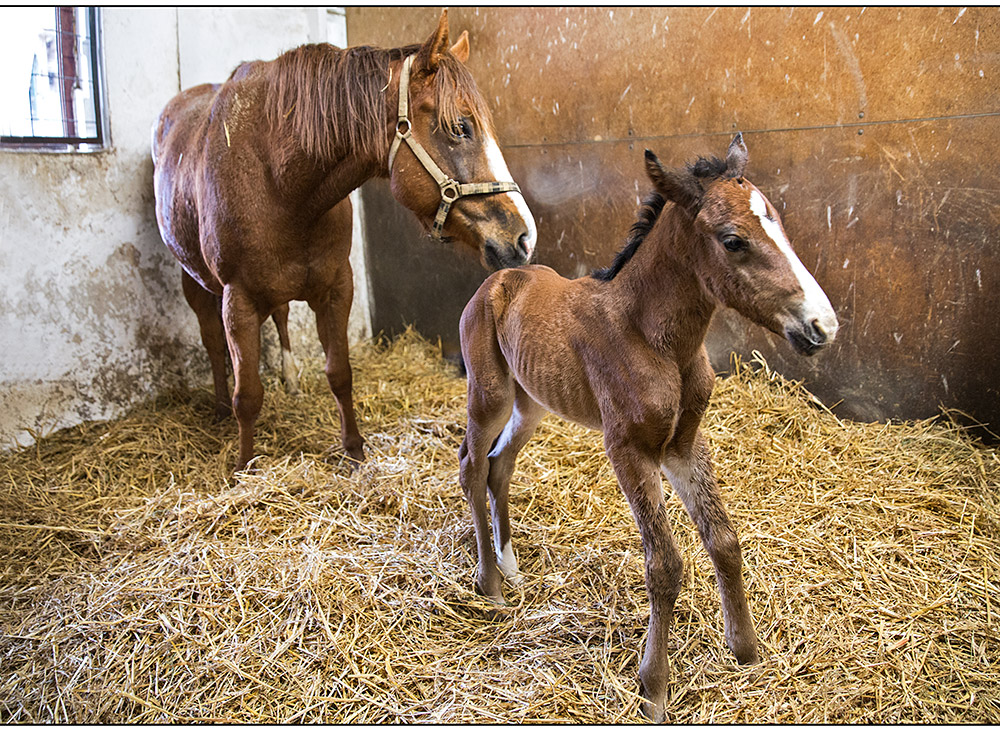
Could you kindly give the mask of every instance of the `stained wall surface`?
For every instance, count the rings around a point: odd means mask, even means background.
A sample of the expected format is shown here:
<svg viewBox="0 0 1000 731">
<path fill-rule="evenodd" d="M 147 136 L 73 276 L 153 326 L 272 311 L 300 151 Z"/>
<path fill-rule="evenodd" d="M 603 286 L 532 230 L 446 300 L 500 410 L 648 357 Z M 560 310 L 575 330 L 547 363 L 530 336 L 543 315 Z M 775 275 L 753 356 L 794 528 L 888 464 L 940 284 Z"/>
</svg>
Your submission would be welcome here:
<svg viewBox="0 0 1000 731">
<path fill-rule="evenodd" d="M 149 129 L 164 104 L 186 83 L 225 79 L 235 62 L 266 57 L 316 38 L 316 28 L 326 31 L 316 8 L 103 8 L 104 45 L 112 147 L 95 155 L 0 151 L 0 449 L 31 442 L 34 436 L 86 420 L 112 418 L 128 406 L 178 381 L 199 384 L 209 377 L 195 317 L 181 295 L 179 266 L 160 240 L 154 217 Z M 295 351 L 319 353 L 314 321 L 299 309 L 290 327 Z M 370 332 L 359 233 L 356 228 L 356 279 L 362 283 L 361 305 L 355 307 L 351 330 L 355 340 Z M 265 341 L 271 341 L 271 364 L 277 364 L 272 326 L 264 326 Z"/>
<path fill-rule="evenodd" d="M 680 164 L 704 153 L 723 155 L 733 132 L 743 130 L 750 153 L 748 175 L 776 205 L 799 256 L 829 294 L 843 325 L 837 344 L 813 359 L 798 358 L 785 342 L 750 325 L 729 310 L 716 316 L 707 344 L 716 369 L 725 370 L 733 350 L 745 358 L 758 349 L 773 368 L 800 380 L 844 416 L 868 420 L 925 417 L 949 406 L 1000 429 L 1000 335 L 991 317 L 1000 302 L 1000 173 L 988 156 L 1000 124 L 1000 11 L 996 8 L 451 8 L 451 32 L 469 31 L 473 49 L 469 65 L 491 106 L 508 165 L 524 191 L 540 229 L 536 260 L 572 277 L 609 263 L 635 217 L 638 199 L 649 187 L 642 168 L 642 148 L 652 148 L 665 163 Z M 485 274 L 471 255 L 435 248 L 379 182 L 364 187 L 374 329 L 392 331 L 409 321 L 456 350 L 458 314 Z M 435 28 L 437 8 L 348 8 L 348 39 L 351 44 L 399 45 L 424 39 Z"/>
</svg>

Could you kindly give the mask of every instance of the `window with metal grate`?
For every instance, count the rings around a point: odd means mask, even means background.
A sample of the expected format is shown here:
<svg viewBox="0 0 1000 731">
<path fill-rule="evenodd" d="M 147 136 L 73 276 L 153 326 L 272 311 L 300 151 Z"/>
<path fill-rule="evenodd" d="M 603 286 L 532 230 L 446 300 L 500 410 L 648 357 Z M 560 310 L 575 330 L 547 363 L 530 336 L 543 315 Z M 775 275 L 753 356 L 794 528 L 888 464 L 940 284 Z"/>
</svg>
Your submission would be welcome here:
<svg viewBox="0 0 1000 731">
<path fill-rule="evenodd" d="M 0 147 L 7 149 L 28 149 L 49 151 L 88 152 L 107 148 L 109 141 L 103 74 L 103 56 L 100 46 L 100 8 L 59 6 L 50 7 L 0 8 L 0 120 Z"/>
</svg>

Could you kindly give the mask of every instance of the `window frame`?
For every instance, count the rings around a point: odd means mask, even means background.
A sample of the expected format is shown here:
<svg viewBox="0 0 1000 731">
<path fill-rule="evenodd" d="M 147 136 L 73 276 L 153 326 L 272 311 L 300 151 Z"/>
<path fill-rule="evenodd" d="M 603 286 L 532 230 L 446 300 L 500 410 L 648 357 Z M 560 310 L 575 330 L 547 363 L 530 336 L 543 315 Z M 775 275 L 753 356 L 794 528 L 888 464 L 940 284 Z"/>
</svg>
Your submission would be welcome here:
<svg viewBox="0 0 1000 731">
<path fill-rule="evenodd" d="M 96 107 L 95 112 L 96 132 L 94 136 L 14 136 L 0 135 L 0 150 L 18 152 L 82 153 L 86 154 L 108 150 L 111 146 L 110 124 L 108 111 L 103 36 L 102 8 L 98 6 L 76 6 L 85 11 L 90 33 L 90 63 L 92 75 L 90 82 Z"/>
</svg>

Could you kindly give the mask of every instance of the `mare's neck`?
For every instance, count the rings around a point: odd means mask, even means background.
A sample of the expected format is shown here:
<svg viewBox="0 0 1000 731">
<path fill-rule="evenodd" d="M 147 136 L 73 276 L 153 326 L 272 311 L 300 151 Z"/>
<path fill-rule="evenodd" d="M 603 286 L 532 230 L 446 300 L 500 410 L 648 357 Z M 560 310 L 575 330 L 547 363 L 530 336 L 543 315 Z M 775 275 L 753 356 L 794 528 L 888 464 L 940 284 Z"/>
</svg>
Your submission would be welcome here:
<svg viewBox="0 0 1000 731">
<path fill-rule="evenodd" d="M 286 201 L 293 203 L 303 216 L 318 217 L 348 196 L 354 190 L 372 177 L 388 177 L 388 152 L 395 133 L 398 101 L 398 80 L 384 92 L 384 102 L 377 105 L 385 108 L 375 110 L 381 119 L 379 124 L 371 125 L 374 137 L 358 145 L 334 144 L 334 139 L 307 142 L 295 124 L 282 125 L 281 134 L 282 142 L 272 147 L 271 165 L 275 181 Z M 371 105 L 376 102 L 363 91 L 364 85 L 357 85 L 357 98 L 354 103 L 345 106 Z M 390 61 L 390 77 L 397 80 L 402 61 Z M 335 119 L 331 119 L 326 131 L 331 134 Z M 340 116 L 341 125 L 346 121 Z"/>
<path fill-rule="evenodd" d="M 618 302 L 627 310 L 628 318 L 641 332 L 645 340 L 655 349 L 670 353 L 682 366 L 699 352 L 717 304 L 716 300 L 709 294 L 695 272 L 689 248 L 699 244 L 692 220 L 675 206 L 668 203 L 632 258 L 610 283 Z"/>
</svg>

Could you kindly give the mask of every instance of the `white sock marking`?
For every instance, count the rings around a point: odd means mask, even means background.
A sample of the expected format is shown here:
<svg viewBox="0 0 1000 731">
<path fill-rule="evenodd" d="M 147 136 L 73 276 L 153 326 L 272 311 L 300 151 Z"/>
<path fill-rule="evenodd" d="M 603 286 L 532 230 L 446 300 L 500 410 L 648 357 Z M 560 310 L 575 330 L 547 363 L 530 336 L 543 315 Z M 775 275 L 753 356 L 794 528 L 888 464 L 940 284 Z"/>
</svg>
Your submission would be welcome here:
<svg viewBox="0 0 1000 731">
<path fill-rule="evenodd" d="M 513 581 L 518 577 L 518 564 L 510 542 L 507 542 L 498 555 L 498 565 L 505 577 Z"/>
<path fill-rule="evenodd" d="M 297 364 L 293 355 L 289 349 L 282 348 L 282 373 L 285 383 L 287 392 L 291 394 L 298 394 L 298 383 Z"/>
</svg>

